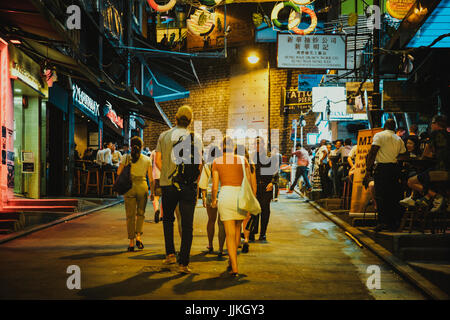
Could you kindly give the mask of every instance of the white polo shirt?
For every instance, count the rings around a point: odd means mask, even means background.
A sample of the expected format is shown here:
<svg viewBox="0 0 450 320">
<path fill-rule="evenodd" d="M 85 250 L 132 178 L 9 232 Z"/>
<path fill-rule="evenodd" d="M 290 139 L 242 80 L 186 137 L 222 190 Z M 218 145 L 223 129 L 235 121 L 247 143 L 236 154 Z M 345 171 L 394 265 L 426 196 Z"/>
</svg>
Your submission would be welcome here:
<svg viewBox="0 0 450 320">
<path fill-rule="evenodd" d="M 376 156 L 375 163 L 396 163 L 398 155 L 406 152 L 406 149 L 403 140 L 395 134 L 395 132 L 391 130 L 385 130 L 374 135 L 372 145 L 379 146 L 380 148 Z"/>
</svg>

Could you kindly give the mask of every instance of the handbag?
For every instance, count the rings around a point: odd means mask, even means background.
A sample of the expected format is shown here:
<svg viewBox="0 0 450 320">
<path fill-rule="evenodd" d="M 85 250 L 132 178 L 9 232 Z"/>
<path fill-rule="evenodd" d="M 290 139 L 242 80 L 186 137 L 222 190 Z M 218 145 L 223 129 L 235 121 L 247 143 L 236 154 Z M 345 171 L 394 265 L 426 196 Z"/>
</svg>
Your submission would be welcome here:
<svg viewBox="0 0 450 320">
<path fill-rule="evenodd" d="M 121 173 L 118 177 L 114 184 L 113 189 L 113 191 L 119 193 L 117 194 L 122 195 L 129 191 L 132 187 L 131 172 L 131 162 L 128 155 L 125 161 L 129 164 L 124 167 L 124 168 Z"/>
<path fill-rule="evenodd" d="M 252 215 L 257 215 L 261 212 L 261 208 L 259 202 L 253 192 L 251 185 L 246 176 L 245 163 L 245 158 L 241 157 L 242 166 L 243 170 L 243 178 L 238 197 L 238 208 L 243 211 L 248 212 Z"/>
</svg>

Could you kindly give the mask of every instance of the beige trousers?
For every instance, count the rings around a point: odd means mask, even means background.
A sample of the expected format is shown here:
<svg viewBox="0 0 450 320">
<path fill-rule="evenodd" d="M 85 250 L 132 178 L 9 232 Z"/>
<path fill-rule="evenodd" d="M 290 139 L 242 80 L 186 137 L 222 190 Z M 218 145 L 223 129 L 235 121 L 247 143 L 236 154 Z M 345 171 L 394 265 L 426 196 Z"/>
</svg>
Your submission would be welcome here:
<svg viewBox="0 0 450 320">
<path fill-rule="evenodd" d="M 134 239 L 137 233 L 142 234 L 143 230 L 143 225 L 145 217 L 145 212 L 146 206 L 148 199 L 148 186 L 145 177 L 132 177 L 132 188 L 128 192 L 124 194 L 124 198 L 126 214 L 127 225 L 128 239 Z"/>
</svg>

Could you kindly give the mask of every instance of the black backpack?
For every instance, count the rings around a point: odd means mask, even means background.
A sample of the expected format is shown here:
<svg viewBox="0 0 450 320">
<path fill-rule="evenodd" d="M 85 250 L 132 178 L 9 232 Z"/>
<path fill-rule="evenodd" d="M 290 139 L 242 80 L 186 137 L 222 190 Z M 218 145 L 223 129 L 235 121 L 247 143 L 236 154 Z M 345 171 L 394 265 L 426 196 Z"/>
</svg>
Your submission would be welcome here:
<svg viewBox="0 0 450 320">
<path fill-rule="evenodd" d="M 199 169 L 200 165 L 195 163 L 195 154 L 198 153 L 195 146 L 194 142 L 194 135 L 192 132 L 190 135 L 190 153 L 186 154 L 187 155 L 183 154 L 183 150 L 182 148 L 179 154 L 181 158 L 181 162 L 175 166 L 176 168 L 173 173 L 168 177 L 172 179 L 172 184 L 176 187 L 178 191 L 182 191 L 184 189 L 188 186 L 191 186 L 196 183 L 200 173 Z M 177 146 L 182 143 L 188 143 L 183 136 L 173 145 L 173 149 Z"/>
</svg>

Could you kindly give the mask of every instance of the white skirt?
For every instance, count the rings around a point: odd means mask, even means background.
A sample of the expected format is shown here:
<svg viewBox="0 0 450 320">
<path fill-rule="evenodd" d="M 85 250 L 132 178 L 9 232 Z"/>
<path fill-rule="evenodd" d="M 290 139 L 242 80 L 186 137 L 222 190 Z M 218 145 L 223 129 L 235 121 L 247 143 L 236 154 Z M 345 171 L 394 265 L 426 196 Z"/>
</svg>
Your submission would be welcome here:
<svg viewBox="0 0 450 320">
<path fill-rule="evenodd" d="M 218 202 L 218 211 L 221 221 L 238 220 L 244 220 L 248 214 L 238 208 L 238 197 L 241 186 L 221 186 Z"/>
</svg>

